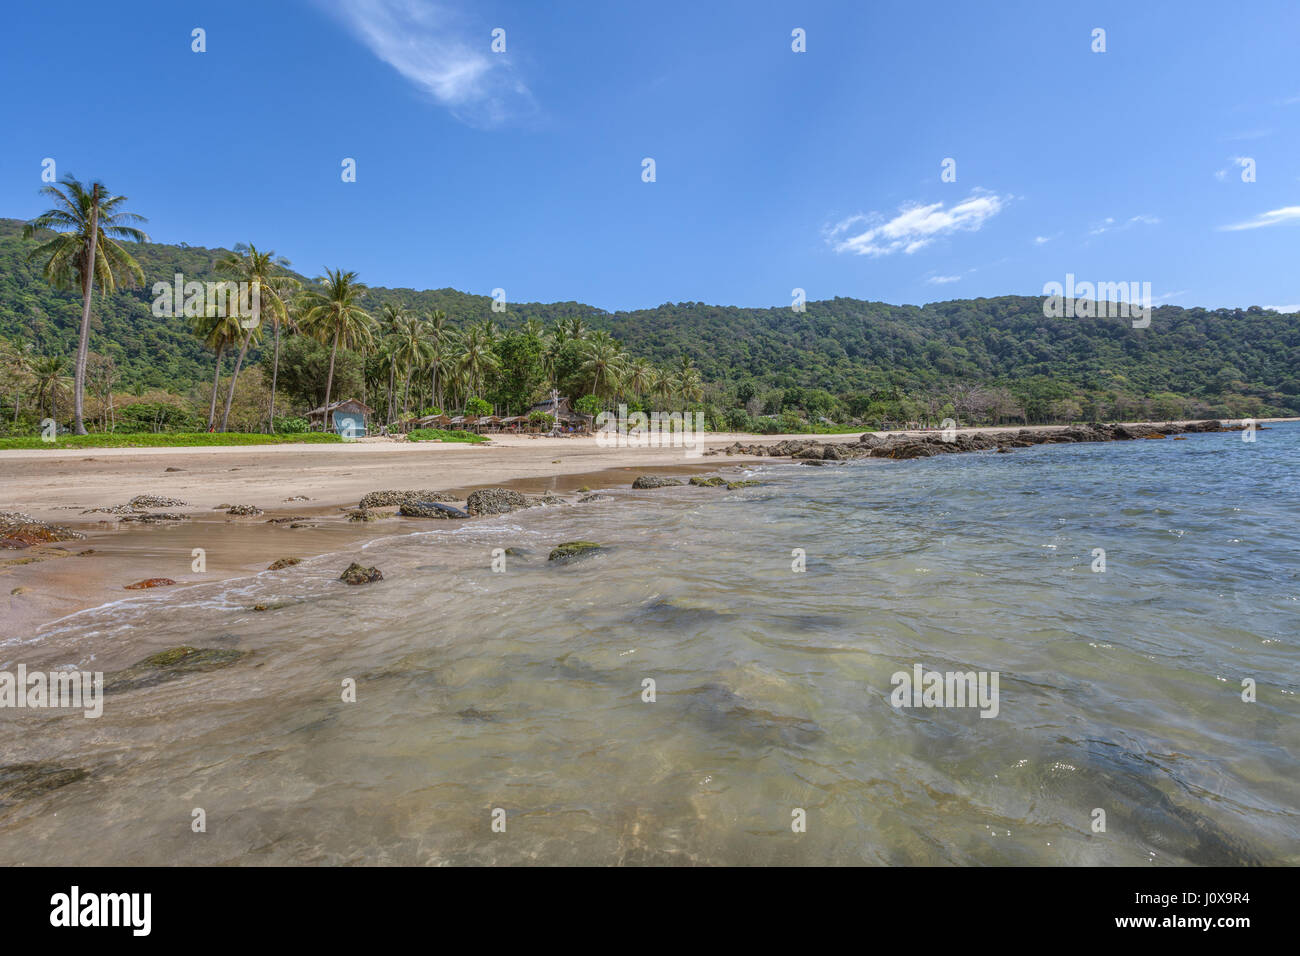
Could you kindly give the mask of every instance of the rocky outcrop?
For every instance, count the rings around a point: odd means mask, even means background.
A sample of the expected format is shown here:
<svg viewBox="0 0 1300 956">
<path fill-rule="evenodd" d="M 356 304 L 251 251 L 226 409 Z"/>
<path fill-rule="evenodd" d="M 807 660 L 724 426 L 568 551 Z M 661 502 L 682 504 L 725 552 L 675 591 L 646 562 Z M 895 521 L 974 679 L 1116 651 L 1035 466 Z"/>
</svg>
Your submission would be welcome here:
<svg viewBox="0 0 1300 956">
<path fill-rule="evenodd" d="M 267 571 L 275 571 L 294 566 L 301 563 L 301 559 L 296 557 L 286 557 L 277 560 L 267 567 Z"/>
<path fill-rule="evenodd" d="M 156 587 L 173 585 L 177 583 L 174 580 L 166 578 L 150 578 L 131 584 L 124 586 L 124 589 L 150 589 Z"/>
<path fill-rule="evenodd" d="M 227 514 L 234 516 L 259 516 L 263 514 L 263 510 L 253 505 L 241 504 L 236 504 L 229 507 Z"/>
<path fill-rule="evenodd" d="M 461 519 L 470 517 L 468 512 L 441 503 L 429 501 L 421 501 L 401 505 L 399 514 L 406 517 L 444 519 Z"/>
<path fill-rule="evenodd" d="M 0 511 L 0 548 L 17 550 L 36 545 L 68 540 L 85 539 L 84 534 L 65 527 L 38 520 L 29 515 L 20 512 Z"/>
<path fill-rule="evenodd" d="M 342 574 L 339 579 L 350 585 L 359 585 L 376 582 L 383 579 L 382 573 L 376 567 L 364 567 L 354 561 Z"/>
<path fill-rule="evenodd" d="M 635 479 L 632 485 L 633 489 L 650 489 L 664 487 L 685 485 L 684 481 L 680 479 L 654 475 L 642 475 Z"/>
<path fill-rule="evenodd" d="M 738 443 L 705 454 L 739 454 L 770 457 L 786 457 L 808 464 L 819 464 L 826 461 L 843 461 L 868 457 L 908 460 L 942 454 L 982 451 L 1002 452 L 1044 444 L 1120 441 L 1178 436 L 1183 434 L 1242 430 L 1242 425 L 1226 425 L 1216 419 L 1182 425 L 1173 423 L 1131 424 L 1090 424 L 1038 430 L 1024 429 L 994 433 L 959 432 L 954 434 L 937 431 L 916 435 L 880 435 L 867 432 L 855 442 L 825 442 L 815 439 L 790 439 L 767 445 Z"/>
<path fill-rule="evenodd" d="M 434 502 L 453 502 L 461 500 L 455 496 L 442 492 L 427 490 L 382 490 L 368 493 L 359 501 L 359 509 L 364 510 L 377 507 L 393 507 L 425 501 Z"/>
<path fill-rule="evenodd" d="M 470 492 L 466 502 L 466 509 L 471 516 L 503 514 L 533 505 L 526 496 L 518 492 L 502 488 L 487 488 Z"/>
<path fill-rule="evenodd" d="M 549 554 L 548 560 L 559 563 L 566 563 L 576 559 L 590 556 L 604 549 L 602 545 L 593 542 L 583 541 L 575 541 L 558 544 Z"/>
<path fill-rule="evenodd" d="M 694 476 L 689 479 L 689 484 L 701 487 L 722 487 L 726 485 L 726 481 L 720 477 L 714 476 L 706 477 L 698 476 Z"/>
</svg>

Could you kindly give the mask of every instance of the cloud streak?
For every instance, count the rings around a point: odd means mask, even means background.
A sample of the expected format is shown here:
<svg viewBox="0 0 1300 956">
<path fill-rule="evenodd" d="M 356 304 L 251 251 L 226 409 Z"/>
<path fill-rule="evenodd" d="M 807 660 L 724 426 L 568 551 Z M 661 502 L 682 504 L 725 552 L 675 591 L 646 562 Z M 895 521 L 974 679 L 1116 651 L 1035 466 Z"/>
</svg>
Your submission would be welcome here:
<svg viewBox="0 0 1300 956">
<path fill-rule="evenodd" d="M 1243 222 L 1218 227 L 1220 231 L 1237 231 L 1255 229 L 1300 220 L 1300 205 L 1280 208 L 1263 213 Z"/>
<path fill-rule="evenodd" d="M 957 233 L 978 231 L 986 221 L 999 213 L 1010 199 L 978 188 L 967 198 L 947 209 L 942 202 L 928 204 L 905 203 L 893 218 L 887 220 L 877 213 L 849 217 L 827 230 L 827 239 L 837 253 L 850 253 L 875 257 L 901 252 L 911 254 L 929 245 L 939 238 Z"/>
<path fill-rule="evenodd" d="M 535 106 L 530 90 L 516 75 L 505 55 L 491 52 L 489 31 L 478 37 L 469 35 L 448 7 L 423 0 L 318 0 L 356 39 L 428 97 L 449 110 L 459 120 L 473 126 L 492 127 L 534 112 Z"/>
</svg>

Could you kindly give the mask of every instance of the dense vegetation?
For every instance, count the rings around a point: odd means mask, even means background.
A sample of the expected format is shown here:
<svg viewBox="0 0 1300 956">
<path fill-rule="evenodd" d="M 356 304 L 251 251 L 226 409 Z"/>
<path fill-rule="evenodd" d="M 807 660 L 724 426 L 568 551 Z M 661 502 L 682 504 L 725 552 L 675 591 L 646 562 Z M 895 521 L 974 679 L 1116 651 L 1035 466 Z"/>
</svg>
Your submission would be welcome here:
<svg viewBox="0 0 1300 956">
<path fill-rule="evenodd" d="M 1156 308 L 1148 329 L 1132 329 L 1127 319 L 1047 319 L 1039 297 L 1010 296 L 905 307 L 843 298 L 808 303 L 805 312 L 681 303 L 612 314 L 577 303 L 511 303 L 504 313 L 492 312 L 492 299 L 453 291 L 368 288 L 339 271 L 327 278 L 351 283 L 345 291 L 307 278 L 267 258 L 263 267 L 283 279 L 285 308 L 282 338 L 275 363 L 271 327 L 232 336 L 183 317 L 153 316 L 149 286 L 183 272 L 186 279 L 218 280 L 253 258 L 218 249 L 142 243 L 128 245 L 144 276 L 144 287 L 94 295 L 86 386 L 87 426 L 117 432 L 202 431 L 230 402 L 229 427 L 246 432 L 267 430 L 274 374 L 277 431 L 302 430 L 301 416 L 326 398 L 361 398 L 382 423 L 438 409 L 519 414 L 554 387 L 593 410 L 626 401 L 633 409 L 703 409 L 711 427 L 784 432 L 847 422 L 934 421 L 950 416 L 973 423 L 1300 414 L 1300 317 L 1263 310 Z M 22 222 L 0 219 L 0 429 L 0 434 L 33 435 L 42 416 L 68 422 L 71 366 L 81 317 L 81 293 L 53 287 L 28 255 L 38 240 L 22 238 Z M 349 316 L 331 318 L 331 296 L 348 295 Z M 234 389 L 229 387 L 237 353 L 243 355 Z M 217 342 L 222 347 L 221 374 L 215 381 Z"/>
</svg>

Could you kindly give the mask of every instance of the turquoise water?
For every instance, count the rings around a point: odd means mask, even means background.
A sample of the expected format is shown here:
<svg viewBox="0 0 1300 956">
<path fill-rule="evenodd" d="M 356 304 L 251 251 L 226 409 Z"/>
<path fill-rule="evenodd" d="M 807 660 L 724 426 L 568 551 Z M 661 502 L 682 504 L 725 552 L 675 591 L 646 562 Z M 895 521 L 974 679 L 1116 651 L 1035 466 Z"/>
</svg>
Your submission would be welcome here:
<svg viewBox="0 0 1300 956">
<path fill-rule="evenodd" d="M 1252 445 L 1235 433 L 893 461 L 870 460 L 820 468 L 771 463 L 746 472 L 765 483 L 737 491 L 689 487 L 615 492 L 612 500 L 432 527 L 232 585 L 204 585 L 78 616 L 34 644 L 0 646 L 4 664 L 120 668 L 150 651 L 183 643 L 253 651 L 237 666 L 107 698 L 103 719 L 27 713 L 0 721 L 4 762 L 43 760 L 91 771 L 86 780 L 0 811 L 0 861 L 61 863 L 208 863 L 1285 864 L 1300 863 L 1299 647 L 1300 427 L 1264 429 Z M 967 707 L 894 708 L 890 676 L 919 664 L 928 670 L 998 672 L 998 716 Z M 551 546 L 577 538 L 606 544 L 605 552 L 562 568 L 545 560 Z M 334 580 L 350 559 L 381 567 L 386 580 L 359 590 Z M 493 572 L 493 548 L 526 550 Z M 190 830 L 193 808 L 205 809 L 208 833 Z M 339 699 L 343 678 L 357 681 L 356 703 Z M 1256 681 L 1256 701 L 1241 700 L 1245 678 Z M 1093 571 L 1096 548 L 1105 549 L 1105 572 Z M 255 602 L 285 605 L 250 614 Z M 791 570 L 801 548 L 807 570 Z"/>
</svg>

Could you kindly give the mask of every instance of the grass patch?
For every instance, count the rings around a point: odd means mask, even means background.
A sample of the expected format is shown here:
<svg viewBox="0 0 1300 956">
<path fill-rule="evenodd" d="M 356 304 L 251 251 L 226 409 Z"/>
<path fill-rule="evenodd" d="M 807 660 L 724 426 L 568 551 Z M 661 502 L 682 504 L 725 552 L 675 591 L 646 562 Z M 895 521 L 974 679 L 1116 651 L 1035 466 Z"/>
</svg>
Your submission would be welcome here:
<svg viewBox="0 0 1300 956">
<path fill-rule="evenodd" d="M 461 430 L 427 429 L 415 429 L 408 433 L 408 441 L 429 441 L 440 440 L 444 442 L 479 443 L 490 441 L 487 437 L 473 432 Z"/>
<path fill-rule="evenodd" d="M 115 448 L 148 447 L 185 447 L 208 446 L 258 445 L 305 443 L 317 444 L 342 442 L 341 436 L 332 433 L 279 434 L 235 433 L 152 433 L 122 434 L 104 433 L 79 436 L 61 436 L 51 443 L 37 437 L 0 438 L 0 450 Z"/>
</svg>

